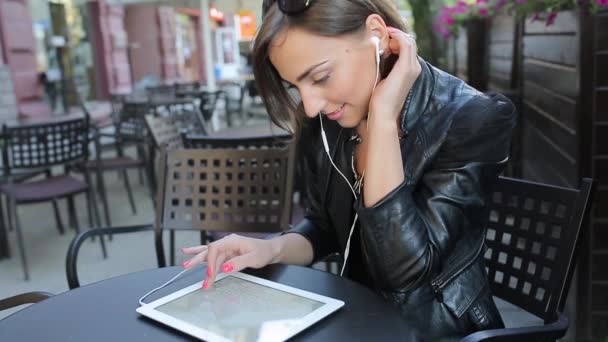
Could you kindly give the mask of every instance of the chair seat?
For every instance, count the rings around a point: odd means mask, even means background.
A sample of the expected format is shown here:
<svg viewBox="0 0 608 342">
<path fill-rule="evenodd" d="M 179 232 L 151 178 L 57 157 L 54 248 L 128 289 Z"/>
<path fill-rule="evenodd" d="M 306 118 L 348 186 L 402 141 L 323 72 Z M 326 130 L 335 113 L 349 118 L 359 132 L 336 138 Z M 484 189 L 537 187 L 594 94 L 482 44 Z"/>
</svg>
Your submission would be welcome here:
<svg viewBox="0 0 608 342">
<path fill-rule="evenodd" d="M 143 165 L 142 161 L 134 159 L 130 157 L 123 156 L 123 157 L 104 158 L 100 161 L 95 160 L 91 160 L 87 162 L 87 168 L 94 169 L 98 167 L 98 163 L 101 163 L 100 168 L 103 170 L 117 170 L 127 168 L 135 168 L 140 167 Z"/>
<path fill-rule="evenodd" d="M 12 184 L 4 184 L 0 185 L 0 191 L 7 194 L 12 194 L 15 196 L 17 203 L 29 203 L 47 201 L 87 191 L 89 186 L 84 182 L 69 175 L 62 175 L 31 182 Z"/>
</svg>

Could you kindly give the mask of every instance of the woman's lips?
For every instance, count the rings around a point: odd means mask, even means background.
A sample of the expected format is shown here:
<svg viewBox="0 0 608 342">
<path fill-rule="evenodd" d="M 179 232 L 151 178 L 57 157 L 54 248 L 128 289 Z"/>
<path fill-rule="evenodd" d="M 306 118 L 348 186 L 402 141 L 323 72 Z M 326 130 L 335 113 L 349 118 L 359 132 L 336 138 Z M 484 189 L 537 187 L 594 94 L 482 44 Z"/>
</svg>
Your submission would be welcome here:
<svg viewBox="0 0 608 342">
<path fill-rule="evenodd" d="M 339 109 L 331 113 L 326 114 L 326 115 L 330 120 L 334 121 L 338 120 L 342 117 L 344 113 L 344 109 L 345 105 L 343 104 Z"/>
</svg>

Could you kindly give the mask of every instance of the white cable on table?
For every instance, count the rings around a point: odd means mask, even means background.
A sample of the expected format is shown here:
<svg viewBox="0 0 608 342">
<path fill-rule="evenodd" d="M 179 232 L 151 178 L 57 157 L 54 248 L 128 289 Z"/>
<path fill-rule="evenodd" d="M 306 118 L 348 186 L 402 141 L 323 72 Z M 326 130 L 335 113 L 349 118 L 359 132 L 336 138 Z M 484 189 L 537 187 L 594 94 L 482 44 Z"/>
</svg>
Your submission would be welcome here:
<svg viewBox="0 0 608 342">
<path fill-rule="evenodd" d="M 167 286 L 173 282 L 183 274 L 189 271 L 191 269 L 185 269 L 178 274 L 170 280 L 164 284 L 159 287 L 156 288 L 147 293 L 139 299 L 139 305 L 142 306 L 148 304 L 143 302 L 148 296 L 163 288 Z M 204 266 L 207 263 L 203 263 Z"/>
</svg>

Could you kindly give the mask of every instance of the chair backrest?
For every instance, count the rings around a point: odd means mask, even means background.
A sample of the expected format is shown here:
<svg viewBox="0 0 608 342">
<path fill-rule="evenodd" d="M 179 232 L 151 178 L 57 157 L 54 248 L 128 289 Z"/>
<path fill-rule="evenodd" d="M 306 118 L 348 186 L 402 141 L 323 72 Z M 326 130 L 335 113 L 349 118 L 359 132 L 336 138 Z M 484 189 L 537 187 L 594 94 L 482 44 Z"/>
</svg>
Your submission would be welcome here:
<svg viewBox="0 0 608 342">
<path fill-rule="evenodd" d="M 192 149 L 193 148 L 203 149 L 222 148 L 244 149 L 255 148 L 259 149 L 263 148 L 282 147 L 292 142 L 292 137 L 288 134 L 273 135 L 245 138 L 229 138 L 213 137 L 204 135 L 188 134 L 182 133 L 182 145 L 186 148 Z"/>
<path fill-rule="evenodd" d="M 486 250 L 484 255 L 493 294 L 549 322 L 555 321 L 558 312 L 563 312 L 567 294 L 575 265 L 577 246 L 584 219 L 588 216 L 593 182 L 589 179 L 582 179 L 581 190 L 565 188 L 504 177 L 500 177 L 489 203 L 489 218 L 486 228 Z"/>
<path fill-rule="evenodd" d="M 54 296 L 52 293 L 44 292 L 27 292 L 29 293 L 24 293 L 13 296 L 8 298 L 0 299 L 0 311 L 16 307 L 21 305 L 28 304 L 34 304 L 42 301 Z"/>
<path fill-rule="evenodd" d="M 160 188 L 156 202 L 160 204 L 155 222 L 158 259 L 159 265 L 164 265 L 165 259 L 162 250 L 162 229 L 195 229 L 209 231 L 240 232 L 276 232 L 285 230 L 289 227 L 292 205 L 292 179 L 295 155 L 293 141 L 284 145 L 264 148 L 251 147 L 239 149 L 233 148 L 185 149 L 161 150 L 159 181 Z"/>
<path fill-rule="evenodd" d="M 150 131 L 155 147 L 159 149 L 164 146 L 170 149 L 177 148 L 182 146 L 182 139 L 179 128 L 175 124 L 171 118 L 167 117 L 157 117 L 149 113 L 145 118 L 149 132 Z"/>
<path fill-rule="evenodd" d="M 89 119 L 85 116 L 73 118 L 55 119 L 49 122 L 30 124 L 26 124 L 15 126 L 3 125 L 4 144 L 2 145 L 3 163 L 5 174 L 11 174 L 11 170 L 47 167 L 82 161 L 88 159 Z"/>
<path fill-rule="evenodd" d="M 128 101 L 128 100 L 123 103 L 121 110 L 117 114 L 114 119 L 116 134 L 123 138 L 125 138 L 138 141 L 144 139 L 147 134 L 147 128 L 145 120 L 145 116 L 151 112 L 151 107 L 146 101 Z"/>
</svg>

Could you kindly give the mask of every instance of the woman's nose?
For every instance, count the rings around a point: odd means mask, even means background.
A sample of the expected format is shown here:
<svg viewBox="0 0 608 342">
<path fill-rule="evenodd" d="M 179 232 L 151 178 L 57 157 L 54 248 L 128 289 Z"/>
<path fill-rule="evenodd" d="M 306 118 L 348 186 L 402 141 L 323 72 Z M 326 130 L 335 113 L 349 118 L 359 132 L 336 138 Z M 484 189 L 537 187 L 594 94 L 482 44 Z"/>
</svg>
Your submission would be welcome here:
<svg viewBox="0 0 608 342">
<path fill-rule="evenodd" d="M 310 92 L 302 91 L 301 94 L 302 100 L 304 107 L 305 112 L 307 117 L 312 118 L 316 117 L 325 107 L 325 102 L 322 97 L 316 94 Z"/>
</svg>

